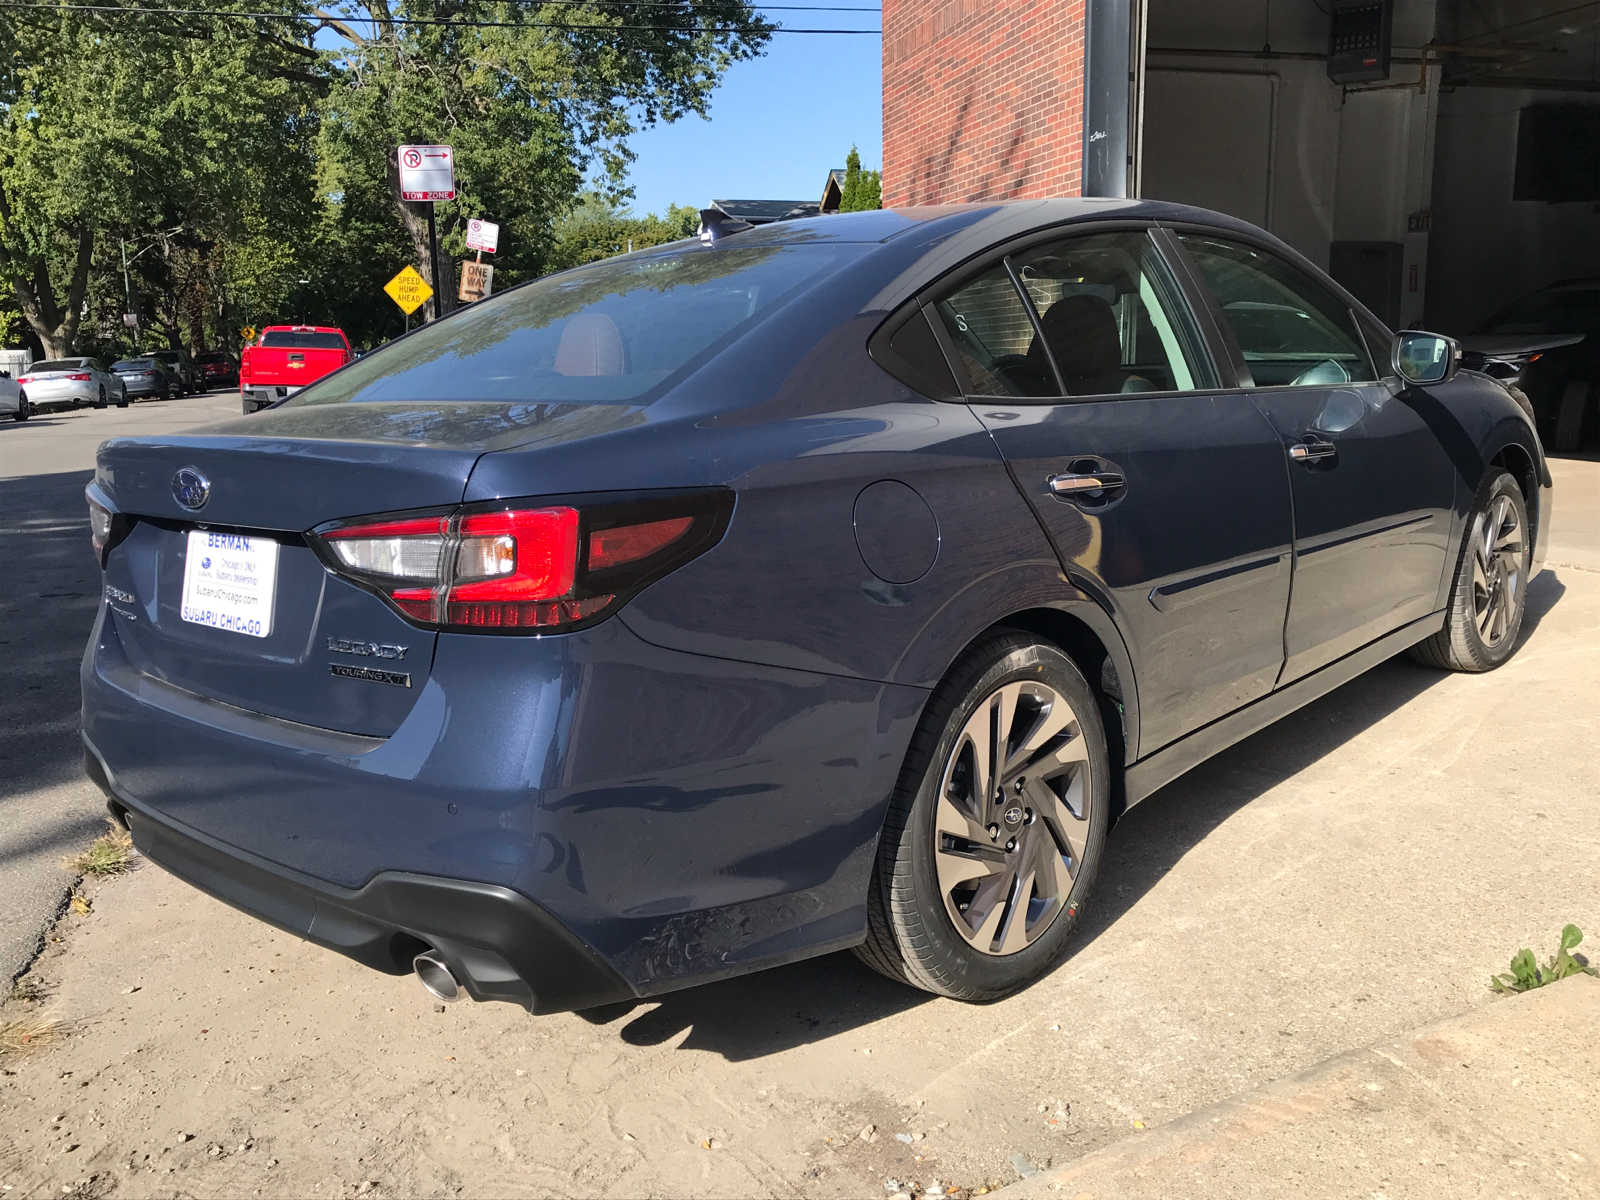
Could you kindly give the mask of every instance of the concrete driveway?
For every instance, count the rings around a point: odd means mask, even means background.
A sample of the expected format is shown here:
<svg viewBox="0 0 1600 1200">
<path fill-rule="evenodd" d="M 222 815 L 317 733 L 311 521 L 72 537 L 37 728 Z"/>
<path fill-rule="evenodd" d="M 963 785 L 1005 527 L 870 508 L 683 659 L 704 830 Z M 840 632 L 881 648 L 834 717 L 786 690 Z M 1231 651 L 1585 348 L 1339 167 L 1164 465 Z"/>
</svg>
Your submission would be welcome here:
<svg viewBox="0 0 1600 1200">
<path fill-rule="evenodd" d="M 55 1048 L 7 1058 L 0 1080 L 0 1182 L 15 1195 L 266 1195 L 887 1196 L 886 1182 L 991 1186 L 1086 1153 L 1354 1048 L 1493 1002 L 1485 981 L 1524 945 L 1546 955 L 1569 920 L 1600 942 L 1600 574 L 1568 565 L 1534 582 L 1524 644 L 1506 668 L 1487 676 L 1444 675 L 1395 659 L 1181 778 L 1131 812 L 1110 835 L 1096 899 L 1072 955 L 1049 979 L 997 1005 L 969 1006 L 897 988 L 842 954 L 617 1010 L 533 1019 L 507 1006 L 461 1004 L 440 1012 L 413 980 L 382 977 L 243 917 L 152 867 L 90 891 L 93 913 L 66 915 L 33 972 L 70 1031 Z"/>
</svg>

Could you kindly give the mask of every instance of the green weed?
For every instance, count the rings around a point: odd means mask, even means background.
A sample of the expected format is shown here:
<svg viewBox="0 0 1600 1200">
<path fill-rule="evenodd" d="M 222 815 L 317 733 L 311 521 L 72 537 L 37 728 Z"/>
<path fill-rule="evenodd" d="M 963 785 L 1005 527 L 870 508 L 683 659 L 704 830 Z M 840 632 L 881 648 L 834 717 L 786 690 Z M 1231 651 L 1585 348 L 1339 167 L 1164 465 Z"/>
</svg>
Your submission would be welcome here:
<svg viewBox="0 0 1600 1200">
<path fill-rule="evenodd" d="M 119 875 L 130 869 L 132 845 L 131 834 L 119 825 L 108 821 L 112 827 L 110 832 L 98 838 L 82 854 L 63 860 L 67 868 L 80 874 L 101 878 Z"/>
<path fill-rule="evenodd" d="M 1583 941 L 1583 934 L 1577 926 L 1568 923 L 1562 930 L 1559 951 L 1541 968 L 1532 950 L 1524 948 L 1509 961 L 1510 972 L 1492 976 L 1490 982 L 1491 989 L 1500 994 L 1514 994 L 1524 992 L 1577 974 L 1600 975 L 1600 970 L 1588 965 L 1585 959 L 1574 956 L 1569 952 Z"/>
</svg>

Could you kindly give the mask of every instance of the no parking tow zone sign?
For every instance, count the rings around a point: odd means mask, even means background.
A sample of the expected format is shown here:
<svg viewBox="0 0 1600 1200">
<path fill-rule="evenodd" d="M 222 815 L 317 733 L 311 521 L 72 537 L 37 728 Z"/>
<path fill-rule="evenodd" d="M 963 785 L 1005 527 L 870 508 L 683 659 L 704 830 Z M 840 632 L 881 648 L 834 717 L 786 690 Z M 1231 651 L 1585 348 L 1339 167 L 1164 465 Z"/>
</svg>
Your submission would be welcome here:
<svg viewBox="0 0 1600 1200">
<path fill-rule="evenodd" d="M 447 145 L 403 145 L 398 148 L 398 168 L 400 196 L 402 200 L 419 202 L 452 201 L 457 195 L 453 171 L 454 161 L 452 148 Z"/>
</svg>

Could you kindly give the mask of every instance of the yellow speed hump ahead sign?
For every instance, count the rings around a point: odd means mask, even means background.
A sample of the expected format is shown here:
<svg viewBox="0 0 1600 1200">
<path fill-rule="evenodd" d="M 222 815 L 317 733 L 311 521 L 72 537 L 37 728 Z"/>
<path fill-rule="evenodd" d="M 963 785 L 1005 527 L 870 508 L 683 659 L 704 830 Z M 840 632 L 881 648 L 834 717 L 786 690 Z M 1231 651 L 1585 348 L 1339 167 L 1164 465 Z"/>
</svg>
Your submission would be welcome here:
<svg viewBox="0 0 1600 1200">
<path fill-rule="evenodd" d="M 413 267 L 407 265 L 385 285 L 384 290 L 408 316 L 412 313 L 433 295 L 433 289 Z"/>
</svg>

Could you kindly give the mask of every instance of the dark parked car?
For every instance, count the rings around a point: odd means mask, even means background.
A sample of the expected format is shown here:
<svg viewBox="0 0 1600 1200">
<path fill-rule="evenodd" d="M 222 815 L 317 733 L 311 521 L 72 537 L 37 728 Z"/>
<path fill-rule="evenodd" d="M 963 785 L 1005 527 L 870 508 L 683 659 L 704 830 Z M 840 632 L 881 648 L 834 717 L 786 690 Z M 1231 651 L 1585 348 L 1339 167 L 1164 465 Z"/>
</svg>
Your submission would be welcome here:
<svg viewBox="0 0 1600 1200">
<path fill-rule="evenodd" d="M 1563 453 L 1580 450 L 1597 412 L 1596 396 L 1600 391 L 1600 280 L 1564 280 L 1517 300 L 1462 341 L 1465 366 L 1485 371 L 1527 394 L 1550 447 Z"/>
<path fill-rule="evenodd" d="M 1058 201 L 837 215 L 761 226 L 585 266 L 497 294 L 385 346 L 270 409 L 198 432 L 107 441 L 88 495 L 105 596 L 82 673 L 86 767 L 149 858 L 235 906 L 385 972 L 416 971 L 435 996 L 513 1000 L 537 1012 L 594 1007 L 849 947 L 886 975 L 951 997 L 989 999 L 1031 982 L 1059 962 L 1090 893 L 1108 827 L 1120 812 L 1214 753 L 1402 650 L 1438 667 L 1483 672 L 1513 653 L 1550 516 L 1550 480 L 1534 430 L 1505 387 L 1456 367 L 1448 338 L 1389 331 L 1301 256 L 1251 225 L 1178 205 Z"/>
<path fill-rule="evenodd" d="M 112 369 L 123 385 L 125 400 L 135 400 L 144 398 L 169 400 L 183 393 L 181 381 L 172 373 L 166 362 L 154 355 L 122 360 L 113 364 Z"/>
<path fill-rule="evenodd" d="M 181 394 L 194 394 L 205 390 L 204 380 L 200 370 L 185 350 L 158 350 L 152 352 L 153 356 L 162 361 L 177 381 Z"/>
<path fill-rule="evenodd" d="M 218 350 L 205 352 L 198 356 L 196 363 L 203 382 L 203 391 L 213 387 L 237 387 L 239 383 L 239 361 L 229 352 Z"/>
</svg>

